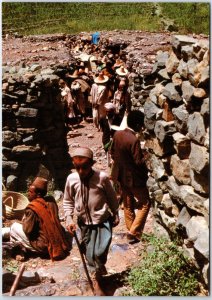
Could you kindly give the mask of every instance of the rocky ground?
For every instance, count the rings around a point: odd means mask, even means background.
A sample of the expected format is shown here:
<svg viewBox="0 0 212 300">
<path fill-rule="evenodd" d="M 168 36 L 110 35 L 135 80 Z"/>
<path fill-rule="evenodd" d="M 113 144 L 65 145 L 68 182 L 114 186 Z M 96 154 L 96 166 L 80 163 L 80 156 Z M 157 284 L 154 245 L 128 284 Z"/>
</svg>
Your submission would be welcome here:
<svg viewBox="0 0 212 300">
<path fill-rule="evenodd" d="M 70 55 L 71 42 L 75 37 L 75 36 L 59 34 L 52 35 L 20 37 L 15 38 L 9 36 L 2 40 L 2 62 L 3 66 L 24 66 L 37 63 L 42 66 L 45 67 L 53 66 L 55 64 L 60 64 L 69 63 L 72 55 Z M 153 63 L 154 55 L 157 50 L 169 47 L 170 41 L 170 33 L 153 33 L 138 31 L 128 31 L 126 30 L 122 31 L 114 30 L 116 31 L 101 32 L 101 37 L 102 41 L 109 39 L 113 43 L 124 44 L 129 55 L 136 58 L 136 60 L 139 55 L 139 59 L 145 63 Z M 84 37 L 83 33 L 79 36 Z"/>
</svg>

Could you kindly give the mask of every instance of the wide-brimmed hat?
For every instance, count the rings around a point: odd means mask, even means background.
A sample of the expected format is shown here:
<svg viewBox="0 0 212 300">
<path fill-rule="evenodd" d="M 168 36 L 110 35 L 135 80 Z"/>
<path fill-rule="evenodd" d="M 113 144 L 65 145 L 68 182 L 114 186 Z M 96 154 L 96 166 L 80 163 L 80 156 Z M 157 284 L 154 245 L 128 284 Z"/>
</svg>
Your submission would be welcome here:
<svg viewBox="0 0 212 300">
<path fill-rule="evenodd" d="M 117 68 L 123 65 L 123 61 L 122 60 L 118 58 L 117 60 L 116 58 L 116 61 L 114 65 L 115 68 Z"/>
<path fill-rule="evenodd" d="M 71 157 L 77 157 L 75 156 L 85 157 L 90 159 L 93 160 L 93 152 L 90 148 L 86 147 L 80 147 L 75 149 L 74 148 L 73 152 L 70 153 Z"/>
<path fill-rule="evenodd" d="M 83 61 L 82 61 L 78 62 L 79 63 L 75 66 L 79 69 L 80 68 L 85 68 L 85 62 Z"/>
<path fill-rule="evenodd" d="M 77 70 L 75 70 L 73 74 L 69 75 L 69 77 L 74 78 L 78 78 L 78 75 L 79 71 Z"/>
<path fill-rule="evenodd" d="M 63 97 L 69 94 L 67 92 L 64 88 L 61 92 L 61 96 L 63 96 Z"/>
<path fill-rule="evenodd" d="M 90 59 L 88 59 L 92 62 L 93 61 L 98 61 L 98 58 L 95 56 L 94 55 L 90 56 Z"/>
<path fill-rule="evenodd" d="M 126 76 L 128 74 L 128 70 L 125 68 L 124 67 L 124 66 L 119 67 L 121 68 L 116 69 L 116 73 L 121 76 Z"/>
<path fill-rule="evenodd" d="M 84 62 L 89 61 L 90 55 L 87 54 L 87 53 L 83 53 L 79 55 L 80 60 Z"/>
<path fill-rule="evenodd" d="M 34 181 L 33 181 L 31 185 L 34 186 L 39 189 L 43 190 L 47 190 L 47 183 L 48 183 L 47 179 L 46 179 L 42 177 L 36 177 Z"/>
<path fill-rule="evenodd" d="M 75 81 L 71 84 L 71 89 L 74 90 L 79 90 L 81 86 L 79 82 Z"/>
<path fill-rule="evenodd" d="M 94 82 L 97 83 L 106 83 L 109 79 L 109 77 L 105 75 L 101 72 L 100 74 L 99 72 L 99 76 L 94 79 Z"/>
<path fill-rule="evenodd" d="M 126 129 L 128 127 L 127 122 L 127 114 L 125 114 L 121 122 L 120 126 L 115 125 L 111 125 L 111 129 L 112 129 L 117 131 Z"/>
</svg>

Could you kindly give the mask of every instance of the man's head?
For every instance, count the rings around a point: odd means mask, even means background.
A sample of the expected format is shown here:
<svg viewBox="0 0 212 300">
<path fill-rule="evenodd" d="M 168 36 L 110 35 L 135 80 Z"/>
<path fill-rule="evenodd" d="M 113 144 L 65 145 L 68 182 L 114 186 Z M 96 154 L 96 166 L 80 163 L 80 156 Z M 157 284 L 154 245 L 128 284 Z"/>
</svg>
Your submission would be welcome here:
<svg viewBox="0 0 212 300">
<path fill-rule="evenodd" d="M 84 179 L 89 176 L 92 170 L 92 167 L 94 163 L 93 158 L 93 153 L 90 148 L 84 147 L 83 147 L 76 149 L 72 155 L 73 163 L 75 167 L 75 168 L 79 175 L 81 179 Z"/>
<path fill-rule="evenodd" d="M 126 86 L 126 81 L 124 80 L 120 80 L 118 88 L 119 90 L 123 90 Z"/>
<path fill-rule="evenodd" d="M 64 80 L 62 79 L 60 79 L 59 82 L 59 86 L 62 88 L 64 88 L 66 84 Z"/>
<path fill-rule="evenodd" d="M 44 197 L 46 195 L 47 191 L 47 180 L 41 177 L 36 177 L 36 178 L 30 186 L 28 190 L 28 197 L 29 201 L 33 201 L 32 200 L 38 197 Z"/>
<path fill-rule="evenodd" d="M 114 116 L 116 107 L 115 106 L 113 103 L 109 102 L 104 105 L 104 106 L 106 113 L 106 115 L 109 117 L 107 118 L 112 118 Z"/>
<path fill-rule="evenodd" d="M 138 110 L 134 110 L 136 111 L 132 111 L 128 114 L 127 119 L 127 123 L 128 127 L 132 128 L 135 132 L 139 132 L 144 125 L 144 113 Z"/>
</svg>

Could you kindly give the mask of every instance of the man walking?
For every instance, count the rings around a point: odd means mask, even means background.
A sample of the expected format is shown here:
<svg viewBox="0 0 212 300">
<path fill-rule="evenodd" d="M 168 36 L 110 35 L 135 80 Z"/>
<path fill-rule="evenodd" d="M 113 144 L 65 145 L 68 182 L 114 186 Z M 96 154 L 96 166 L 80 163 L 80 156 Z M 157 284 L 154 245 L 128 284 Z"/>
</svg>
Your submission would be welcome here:
<svg viewBox="0 0 212 300">
<path fill-rule="evenodd" d="M 92 169 L 94 163 L 93 156 L 93 152 L 88 148 L 77 148 L 72 155 L 74 165 L 77 172 L 70 174 L 67 179 L 64 194 L 63 206 L 66 218 L 66 226 L 69 232 L 73 234 L 76 229 L 76 222 L 81 230 L 81 235 L 82 241 L 81 246 L 86 258 L 92 276 L 96 295 L 102 296 L 104 293 L 101 288 L 99 283 L 101 279 L 101 276 L 107 274 L 105 266 L 107 260 L 107 256 L 112 237 L 112 227 L 116 226 L 119 222 L 118 211 L 118 203 L 115 192 L 108 177 L 104 172 L 100 172 Z M 74 220 L 74 212 L 76 213 L 77 221 Z"/>
<path fill-rule="evenodd" d="M 127 117 L 127 123 L 128 127 L 126 129 L 118 131 L 114 134 L 111 151 L 111 155 L 114 162 L 111 176 L 114 182 L 119 182 L 122 190 L 124 209 L 125 221 L 128 232 L 127 237 L 130 244 L 139 242 L 146 220 L 150 207 L 150 202 L 148 190 L 146 186 L 146 182 L 148 178 L 148 170 L 145 163 L 145 151 L 141 149 L 140 142 L 136 136 L 136 132 L 139 132 L 144 125 L 144 114 L 139 111 L 131 111 Z M 135 212 L 136 208 L 138 209 L 136 215 Z"/>
</svg>

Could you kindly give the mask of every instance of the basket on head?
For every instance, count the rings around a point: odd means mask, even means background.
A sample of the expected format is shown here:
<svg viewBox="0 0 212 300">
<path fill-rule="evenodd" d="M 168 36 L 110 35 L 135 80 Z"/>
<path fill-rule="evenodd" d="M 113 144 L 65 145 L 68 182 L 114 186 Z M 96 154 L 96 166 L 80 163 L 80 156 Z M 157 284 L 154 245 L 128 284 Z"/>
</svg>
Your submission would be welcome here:
<svg viewBox="0 0 212 300">
<path fill-rule="evenodd" d="M 9 219 L 17 219 L 21 220 L 24 214 L 25 209 L 29 202 L 27 198 L 27 197 L 20 193 L 12 191 L 3 191 L 2 194 L 2 202 L 4 206 L 5 210 L 6 218 Z"/>
</svg>

